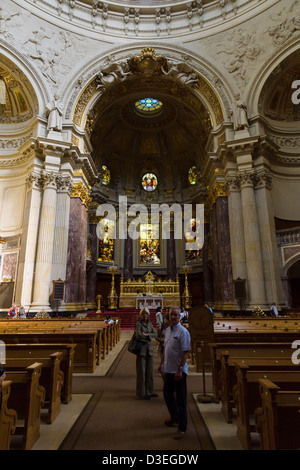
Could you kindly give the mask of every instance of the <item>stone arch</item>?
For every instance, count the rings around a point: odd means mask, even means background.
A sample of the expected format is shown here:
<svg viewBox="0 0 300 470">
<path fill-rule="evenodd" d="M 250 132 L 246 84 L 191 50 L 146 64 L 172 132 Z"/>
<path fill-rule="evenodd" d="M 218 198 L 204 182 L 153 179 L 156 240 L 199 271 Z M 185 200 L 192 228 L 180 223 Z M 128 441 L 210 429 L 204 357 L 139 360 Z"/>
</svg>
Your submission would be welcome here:
<svg viewBox="0 0 300 470">
<path fill-rule="evenodd" d="M 4 45 L 1 50 L 0 59 L 0 66 L 1 62 L 7 70 L 11 73 L 13 77 L 17 77 L 24 85 L 24 87 L 27 91 L 27 95 L 30 96 L 34 107 L 33 114 L 42 121 L 44 117 L 44 112 L 45 106 L 51 95 L 38 71 L 36 70 L 25 56 L 21 56 L 11 45 L 8 50 Z"/>
<path fill-rule="evenodd" d="M 250 117 L 259 115 L 260 112 L 259 107 L 259 103 L 261 99 L 263 90 L 265 85 L 274 72 L 279 69 L 284 60 L 290 57 L 299 52 L 300 43 L 300 39 L 299 39 L 291 44 L 288 44 L 285 48 L 281 49 L 278 53 L 273 55 L 268 61 L 264 62 L 263 66 L 258 73 L 255 80 L 253 80 L 253 84 L 248 93 L 248 99 L 249 107 L 248 109 Z"/>
<path fill-rule="evenodd" d="M 97 88 L 96 79 L 98 74 L 101 69 L 109 67 L 114 63 L 119 63 L 123 60 L 127 61 L 130 57 L 139 55 L 144 46 L 135 44 L 125 49 L 119 49 L 112 50 L 82 68 L 68 85 L 62 93 L 66 98 L 66 109 L 65 120 L 74 123 L 79 132 L 84 129 L 85 121 L 88 113 L 101 94 Z M 197 74 L 199 78 L 199 85 L 194 90 L 195 94 L 207 108 L 211 116 L 214 130 L 218 129 L 224 121 L 228 121 L 230 114 L 230 108 L 231 94 L 225 85 L 224 81 L 218 74 L 212 65 L 205 59 L 194 56 L 179 48 L 169 49 L 165 46 L 154 44 L 154 48 L 158 55 L 164 57 L 171 62 L 182 63 L 185 61 Z"/>
<path fill-rule="evenodd" d="M 283 278 L 288 276 L 288 272 L 292 266 L 293 266 L 297 263 L 300 262 L 300 250 L 299 253 L 294 254 L 292 257 L 290 257 L 284 265 L 282 269 Z"/>
</svg>

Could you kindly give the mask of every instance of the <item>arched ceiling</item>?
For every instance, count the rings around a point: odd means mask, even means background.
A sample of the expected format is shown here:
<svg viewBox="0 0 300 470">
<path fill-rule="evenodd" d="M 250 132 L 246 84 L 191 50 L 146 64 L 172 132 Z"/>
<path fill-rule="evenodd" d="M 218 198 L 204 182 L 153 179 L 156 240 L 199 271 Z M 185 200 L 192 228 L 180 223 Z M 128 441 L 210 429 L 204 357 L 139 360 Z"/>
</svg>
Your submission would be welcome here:
<svg viewBox="0 0 300 470">
<path fill-rule="evenodd" d="M 292 83 L 300 78 L 300 50 L 288 57 L 275 69 L 266 82 L 263 88 L 259 104 L 259 109 L 262 115 L 273 120 L 285 122 L 292 122 L 300 120 L 300 106 L 292 103 L 292 94 L 294 90 L 292 88 Z"/>
<path fill-rule="evenodd" d="M 201 172 L 206 153 L 206 145 L 212 128 L 209 113 L 199 98 L 195 99 L 192 89 L 174 89 L 174 81 L 161 78 L 157 81 L 152 77 L 151 83 L 147 87 L 139 85 L 135 80 L 131 80 L 128 84 L 110 89 L 109 94 L 112 99 L 111 103 L 105 94 L 100 96 L 93 110 L 94 122 L 90 137 L 93 149 L 92 156 L 100 173 L 102 165 L 106 165 L 110 169 L 112 180 L 110 186 L 115 188 L 119 185 L 121 179 L 123 188 L 134 190 L 140 185 L 142 176 L 148 172 L 153 172 L 158 178 L 160 188 L 174 188 L 179 185 L 183 189 L 189 187 L 188 176 L 188 170 L 194 165 Z M 142 98 L 152 98 L 160 100 L 162 104 L 161 111 L 152 113 L 142 113 L 137 110 L 135 103 Z"/>
<path fill-rule="evenodd" d="M 30 83 L 25 76 L 22 71 L 3 56 L 0 55 L 0 124 L 11 124 L 24 122 L 32 118 L 37 111 L 37 102 L 35 93 Z"/>
</svg>

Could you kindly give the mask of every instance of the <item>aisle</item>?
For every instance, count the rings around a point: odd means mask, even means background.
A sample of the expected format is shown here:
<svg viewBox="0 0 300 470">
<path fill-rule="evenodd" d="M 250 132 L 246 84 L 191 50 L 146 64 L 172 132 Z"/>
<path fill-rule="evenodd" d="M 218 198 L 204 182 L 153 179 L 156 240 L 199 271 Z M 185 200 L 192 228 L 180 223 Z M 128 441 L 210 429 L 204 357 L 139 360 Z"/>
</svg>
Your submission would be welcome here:
<svg viewBox="0 0 300 470">
<path fill-rule="evenodd" d="M 160 396 L 147 401 L 137 400 L 135 396 L 135 356 L 129 353 L 125 345 L 114 362 L 107 374 L 103 377 L 95 376 L 73 376 L 73 393 L 91 395 L 87 405 L 61 445 L 59 450 L 184 450 L 197 451 L 207 448 L 213 448 L 204 426 L 192 393 L 198 393 L 201 380 L 198 374 L 188 377 L 188 430 L 183 440 L 178 441 L 173 439 L 176 429 L 165 426 L 164 421 L 169 418 L 163 398 L 162 381 L 157 372 L 159 357 L 155 350 L 155 390 Z"/>
</svg>

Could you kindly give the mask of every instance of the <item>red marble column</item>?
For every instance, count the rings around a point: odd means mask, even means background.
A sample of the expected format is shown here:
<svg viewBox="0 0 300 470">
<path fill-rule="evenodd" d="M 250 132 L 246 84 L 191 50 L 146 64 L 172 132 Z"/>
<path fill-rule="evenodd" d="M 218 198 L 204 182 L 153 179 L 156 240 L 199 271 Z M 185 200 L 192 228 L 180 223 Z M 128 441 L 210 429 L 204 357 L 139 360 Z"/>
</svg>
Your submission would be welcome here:
<svg viewBox="0 0 300 470">
<path fill-rule="evenodd" d="M 66 303 L 82 304 L 86 303 L 86 269 L 87 247 L 87 238 L 88 214 L 85 206 L 79 197 L 72 197 L 70 203 L 69 239 L 68 244 L 67 269 L 66 275 L 65 298 Z"/>
<path fill-rule="evenodd" d="M 98 249 L 97 251 L 98 239 L 96 231 L 97 224 L 89 224 L 89 237 L 90 253 L 91 257 L 87 265 L 86 288 L 86 299 L 87 303 L 91 303 L 96 301 L 97 291 L 96 293 L 97 270 L 97 263 Z"/>
</svg>

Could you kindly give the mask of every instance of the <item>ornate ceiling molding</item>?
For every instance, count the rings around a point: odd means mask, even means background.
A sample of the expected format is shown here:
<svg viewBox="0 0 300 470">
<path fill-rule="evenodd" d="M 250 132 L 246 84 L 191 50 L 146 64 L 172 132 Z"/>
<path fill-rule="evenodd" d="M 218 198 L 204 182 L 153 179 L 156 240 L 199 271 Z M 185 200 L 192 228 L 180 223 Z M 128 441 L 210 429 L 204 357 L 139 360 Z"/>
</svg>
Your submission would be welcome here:
<svg viewBox="0 0 300 470">
<path fill-rule="evenodd" d="M 83 120 L 89 105 L 91 101 L 95 102 L 95 96 L 102 96 L 97 105 L 103 109 L 110 105 L 114 99 L 119 99 L 125 95 L 140 90 L 154 89 L 163 92 L 180 99 L 195 110 L 199 111 L 199 100 L 196 93 L 200 94 L 209 109 L 209 113 L 213 115 L 213 120 L 218 127 L 224 120 L 223 107 L 213 87 L 208 83 L 207 79 L 201 76 L 194 67 L 162 55 L 157 56 L 153 48 L 148 47 L 141 50 L 140 56 L 135 55 L 125 60 L 121 60 L 103 68 L 99 72 L 87 85 L 80 94 L 73 113 L 73 122 L 79 126 L 83 126 Z M 95 117 L 95 113 L 89 115 L 87 124 L 90 129 Z"/>
<path fill-rule="evenodd" d="M 241 21 L 245 15 L 255 15 L 264 10 L 270 4 L 270 0 L 233 0 L 229 1 L 221 0 L 195 0 L 191 1 L 181 0 L 174 0 L 170 2 L 166 0 L 158 0 L 145 2 L 136 0 L 121 0 L 105 2 L 94 0 L 59 0 L 55 2 L 51 0 L 14 0 L 38 16 L 50 19 L 54 16 L 58 23 L 62 23 L 65 27 L 83 29 L 89 32 L 90 36 L 105 34 L 106 37 L 151 38 L 165 37 L 169 38 L 198 33 L 202 33 L 215 27 L 219 27 L 223 30 L 229 27 L 241 17 Z"/>
</svg>

